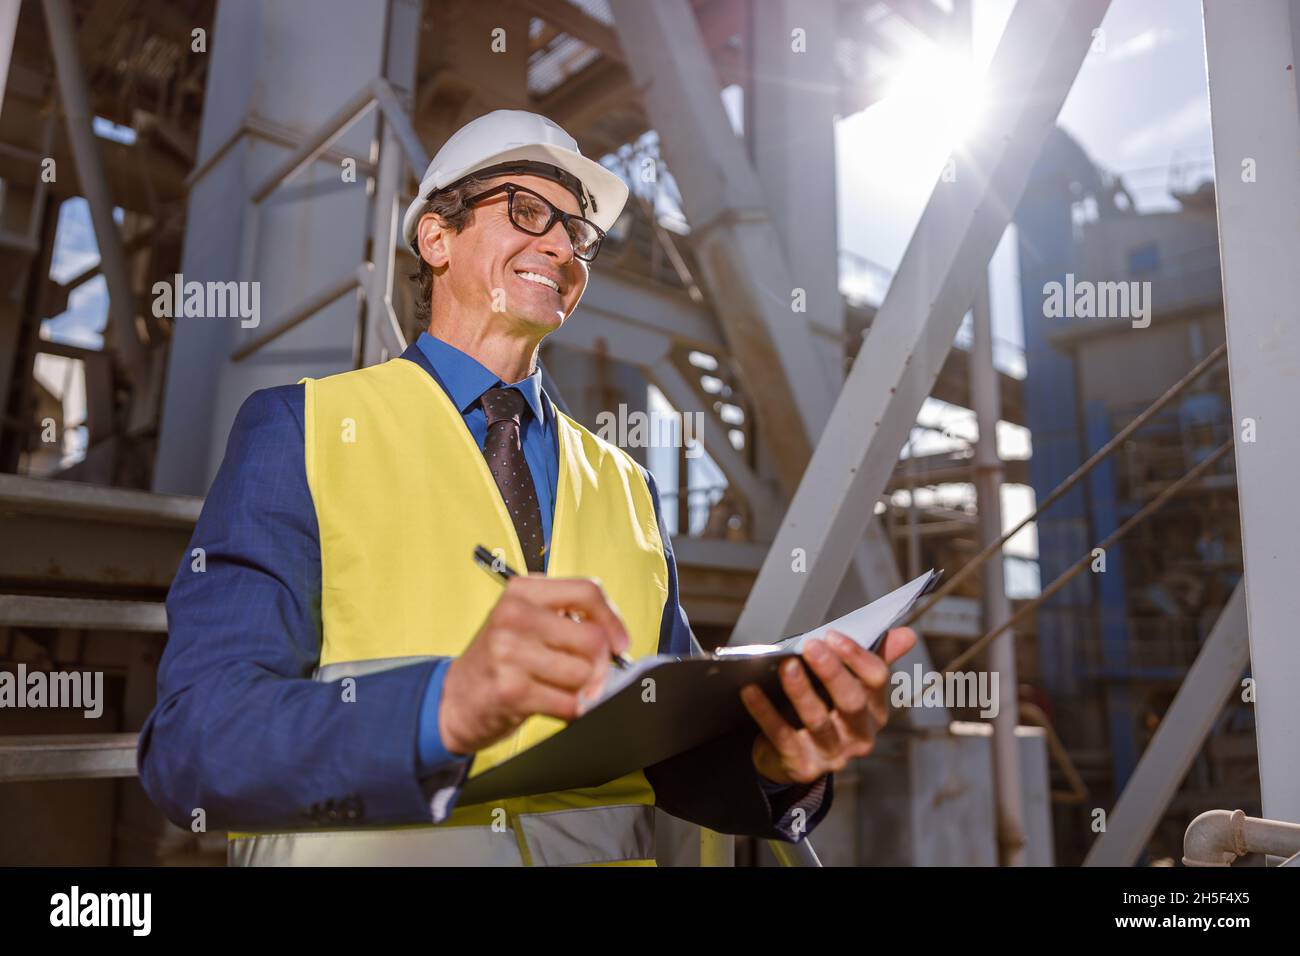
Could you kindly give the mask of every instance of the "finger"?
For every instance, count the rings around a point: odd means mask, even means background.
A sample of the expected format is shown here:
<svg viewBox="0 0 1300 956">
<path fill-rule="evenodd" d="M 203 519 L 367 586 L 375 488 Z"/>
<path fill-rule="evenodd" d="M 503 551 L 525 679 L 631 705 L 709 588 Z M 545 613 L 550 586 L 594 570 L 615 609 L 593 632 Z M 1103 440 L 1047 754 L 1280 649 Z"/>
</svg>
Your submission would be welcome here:
<svg viewBox="0 0 1300 956">
<path fill-rule="evenodd" d="M 886 664 L 892 664 L 912 649 L 917 641 L 917 636 L 914 630 L 908 627 L 892 628 L 887 634 L 879 656 L 883 658 Z"/>
<path fill-rule="evenodd" d="M 871 693 L 868 700 L 867 713 L 871 720 L 874 727 L 877 732 L 887 724 L 891 711 L 886 689 L 882 689 Z"/>
<path fill-rule="evenodd" d="M 507 586 L 507 591 L 532 603 L 558 612 L 575 611 L 607 632 L 612 649 L 620 653 L 628 648 L 630 641 L 623 621 L 604 593 L 603 589 L 595 580 L 583 578 L 551 578 L 540 574 L 513 577 Z"/>
<path fill-rule="evenodd" d="M 820 750 L 832 751 L 838 746 L 839 734 L 831 719 L 829 710 L 814 689 L 802 663 L 797 658 L 781 664 L 781 682 L 804 727 L 809 733 Z"/>
<path fill-rule="evenodd" d="M 869 755 L 874 749 L 876 738 L 883 726 L 875 717 L 869 708 L 863 717 L 861 724 L 850 729 L 846 737 L 848 755 L 855 757 L 861 757 Z"/>
<path fill-rule="evenodd" d="M 565 691 L 574 692 L 581 690 L 603 674 L 607 667 L 588 658 L 552 648 L 525 633 L 515 638 L 509 645 L 510 658 L 506 666 L 521 671 L 529 681 L 540 683 Z"/>
<path fill-rule="evenodd" d="M 852 724 L 860 719 L 867 705 L 868 692 L 861 679 L 845 665 L 841 655 L 845 654 L 834 642 L 815 639 L 806 643 L 801 653 L 806 662 L 830 693 L 836 710 Z M 848 641 L 854 648 L 858 647 L 852 641 Z"/>
<path fill-rule="evenodd" d="M 890 672 L 887 664 L 880 658 L 840 632 L 832 630 L 828 633 L 827 643 L 856 676 L 867 688 L 874 690 L 885 686 L 888 681 Z"/>
<path fill-rule="evenodd" d="M 566 721 L 571 721 L 577 718 L 581 711 L 578 695 L 573 692 L 556 688 L 540 682 L 533 682 L 523 697 L 521 703 L 521 716 L 525 717 L 537 714 L 554 717 Z"/>
<path fill-rule="evenodd" d="M 750 684 L 742 688 L 740 696 L 746 708 L 764 735 L 778 752 L 787 755 L 794 755 L 798 753 L 798 733 L 782 716 L 764 692 L 756 685 Z"/>
<path fill-rule="evenodd" d="M 610 645 L 606 631 L 592 621 L 575 621 L 546 608 L 524 602 L 511 607 L 511 613 L 505 621 L 511 630 L 531 636 L 551 648 L 583 658 L 593 663 L 608 663 Z"/>
</svg>

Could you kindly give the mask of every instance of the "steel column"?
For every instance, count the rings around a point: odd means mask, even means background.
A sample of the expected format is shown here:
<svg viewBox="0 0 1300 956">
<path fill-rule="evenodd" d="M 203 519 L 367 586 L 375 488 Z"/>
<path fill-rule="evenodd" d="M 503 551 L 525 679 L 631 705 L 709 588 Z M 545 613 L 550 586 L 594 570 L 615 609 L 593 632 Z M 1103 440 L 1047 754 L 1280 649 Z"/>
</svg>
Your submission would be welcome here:
<svg viewBox="0 0 1300 956">
<path fill-rule="evenodd" d="M 1026 837 L 1018 741 L 1015 734 L 1019 718 L 1015 633 L 1010 629 L 993 642 L 989 650 L 988 670 L 999 675 L 999 708 L 993 720 L 993 750 L 999 862 L 1010 867 L 1026 865 Z M 1001 417 L 999 389 L 993 359 L 993 341 L 988 278 L 981 282 L 973 304 L 973 341 L 970 356 L 972 404 L 977 417 L 978 437 L 975 447 L 975 477 L 981 542 L 998 540 L 1003 531 L 1000 493 L 1004 474 L 997 448 L 997 424 Z M 982 578 L 986 626 L 994 626 L 1011 617 L 1011 605 L 1005 590 L 1003 559 L 999 555 L 986 563 Z"/>
<path fill-rule="evenodd" d="M 89 206 L 104 275 L 108 286 L 112 345 L 124 367 L 139 385 L 145 385 L 145 352 L 136 329 L 136 315 L 124 248 L 113 215 L 113 200 L 94 135 L 85 78 L 81 65 L 74 18 L 67 0 L 42 0 L 63 105 L 69 141 L 76 163 L 79 180 Z"/>
<path fill-rule="evenodd" d="M 1252 672 L 1256 682 L 1256 719 L 1263 812 L 1269 818 L 1300 823 L 1300 769 L 1295 736 L 1295 689 L 1300 683 L 1300 643 L 1293 637 L 1300 614 L 1300 591 L 1293 579 L 1300 562 L 1300 540 L 1290 522 L 1278 520 L 1278 508 L 1290 499 L 1300 461 L 1300 434 L 1291 422 L 1297 395 L 1300 343 L 1295 331 L 1296 304 L 1300 299 L 1300 123 L 1297 107 L 1300 42 L 1300 0 L 1218 0 L 1203 4 L 1225 315 L 1229 362 Z"/>
</svg>

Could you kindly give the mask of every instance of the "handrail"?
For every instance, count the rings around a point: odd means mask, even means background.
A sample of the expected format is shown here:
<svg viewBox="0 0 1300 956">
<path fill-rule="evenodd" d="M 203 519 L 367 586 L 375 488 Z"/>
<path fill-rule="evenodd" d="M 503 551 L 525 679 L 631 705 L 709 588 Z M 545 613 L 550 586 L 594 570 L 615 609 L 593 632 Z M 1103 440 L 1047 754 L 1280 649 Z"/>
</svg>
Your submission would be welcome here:
<svg viewBox="0 0 1300 956">
<path fill-rule="evenodd" d="M 1021 720 L 1040 727 L 1045 731 L 1050 755 L 1055 760 L 1065 777 L 1069 787 L 1068 791 L 1051 790 L 1050 798 L 1059 803 L 1076 804 L 1084 803 L 1088 795 L 1088 789 L 1063 743 L 1056 732 L 1049 717 L 1039 706 L 1022 700 L 1019 704 L 1019 714 Z"/>
<path fill-rule="evenodd" d="M 250 194 L 250 208 L 245 218 L 241 256 L 240 279 L 251 282 L 256 252 L 261 203 L 281 186 L 311 164 L 357 120 L 376 105 L 392 136 L 383 139 L 399 144 L 405 159 L 417 170 L 427 167 L 428 157 L 392 85 L 384 77 L 374 77 L 339 109 L 322 123 L 280 162 Z M 247 341 L 232 352 L 231 361 L 239 362 L 358 287 L 368 290 L 369 320 L 389 353 L 396 346 L 404 346 L 393 316 L 381 314 L 387 311 L 384 295 L 370 287 L 381 281 L 386 292 L 391 271 L 394 222 L 390 222 L 386 240 L 389 249 L 386 257 L 372 251 L 375 261 L 383 261 L 380 270 L 370 261 L 361 263 L 355 274 L 335 283 L 294 309 L 272 329 Z M 379 191 L 391 197 L 399 184 L 390 180 Z M 392 209 L 377 210 L 375 216 L 392 215 Z M 388 175 L 400 178 L 401 168 L 388 171 Z M 382 160 L 376 176 L 386 175 Z"/>
<path fill-rule="evenodd" d="M 231 362 L 238 362 L 286 333 L 332 303 L 358 287 L 364 287 L 369 280 L 373 269 L 370 263 L 364 261 L 350 274 L 312 296 L 290 312 L 278 323 L 258 336 L 242 345 L 231 354 Z"/>
<path fill-rule="evenodd" d="M 1226 355 L 1227 348 L 1226 341 L 1211 352 L 1145 410 L 1101 447 L 1060 484 L 1028 515 L 1009 530 L 983 548 L 979 553 L 954 574 L 902 623 L 906 626 L 917 620 L 942 598 L 948 596 L 956 587 L 1003 547 L 1007 542 L 1060 498 L 1117 448 L 1135 431 L 1143 425 L 1201 375 Z"/>
<path fill-rule="evenodd" d="M 1072 566 L 1059 576 L 1033 600 L 1025 604 L 1001 624 L 991 630 L 943 667 L 944 672 L 952 672 L 967 663 L 997 637 L 1016 624 L 1062 588 L 1088 565 L 1092 558 L 1091 550 L 1079 558 Z M 1104 550 L 1156 510 L 1181 489 L 1200 477 L 1233 447 L 1233 439 L 1228 439 L 1213 452 L 1183 476 L 1171 484 L 1095 547 Z"/>
</svg>

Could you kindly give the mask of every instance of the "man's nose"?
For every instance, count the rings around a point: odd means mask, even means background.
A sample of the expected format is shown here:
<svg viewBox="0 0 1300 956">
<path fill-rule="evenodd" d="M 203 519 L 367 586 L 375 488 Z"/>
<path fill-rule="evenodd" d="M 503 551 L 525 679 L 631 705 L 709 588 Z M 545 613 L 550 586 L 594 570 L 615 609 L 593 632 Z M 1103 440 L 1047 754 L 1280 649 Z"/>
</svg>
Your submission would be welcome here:
<svg viewBox="0 0 1300 956">
<path fill-rule="evenodd" d="M 575 254 L 572 242 L 563 224 L 557 220 L 547 232 L 537 240 L 539 249 L 544 252 L 557 258 L 561 264 L 566 264 L 574 259 Z"/>
</svg>

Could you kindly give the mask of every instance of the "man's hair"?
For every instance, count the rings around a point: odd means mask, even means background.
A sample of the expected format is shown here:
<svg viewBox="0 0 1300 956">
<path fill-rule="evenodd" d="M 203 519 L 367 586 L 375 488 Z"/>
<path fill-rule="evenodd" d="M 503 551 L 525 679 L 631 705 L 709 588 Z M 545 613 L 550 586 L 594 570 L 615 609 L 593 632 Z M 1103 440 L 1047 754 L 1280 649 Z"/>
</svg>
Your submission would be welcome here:
<svg viewBox="0 0 1300 956">
<path fill-rule="evenodd" d="M 426 202 L 420 216 L 430 213 L 436 214 L 454 233 L 459 234 L 473 223 L 474 210 L 466 201 L 486 189 L 489 178 L 470 177 L 434 193 Z M 418 327 L 427 327 L 431 318 L 431 298 L 435 276 L 432 268 L 417 251 L 418 269 L 407 277 L 415 284 L 415 307 Z"/>
</svg>

